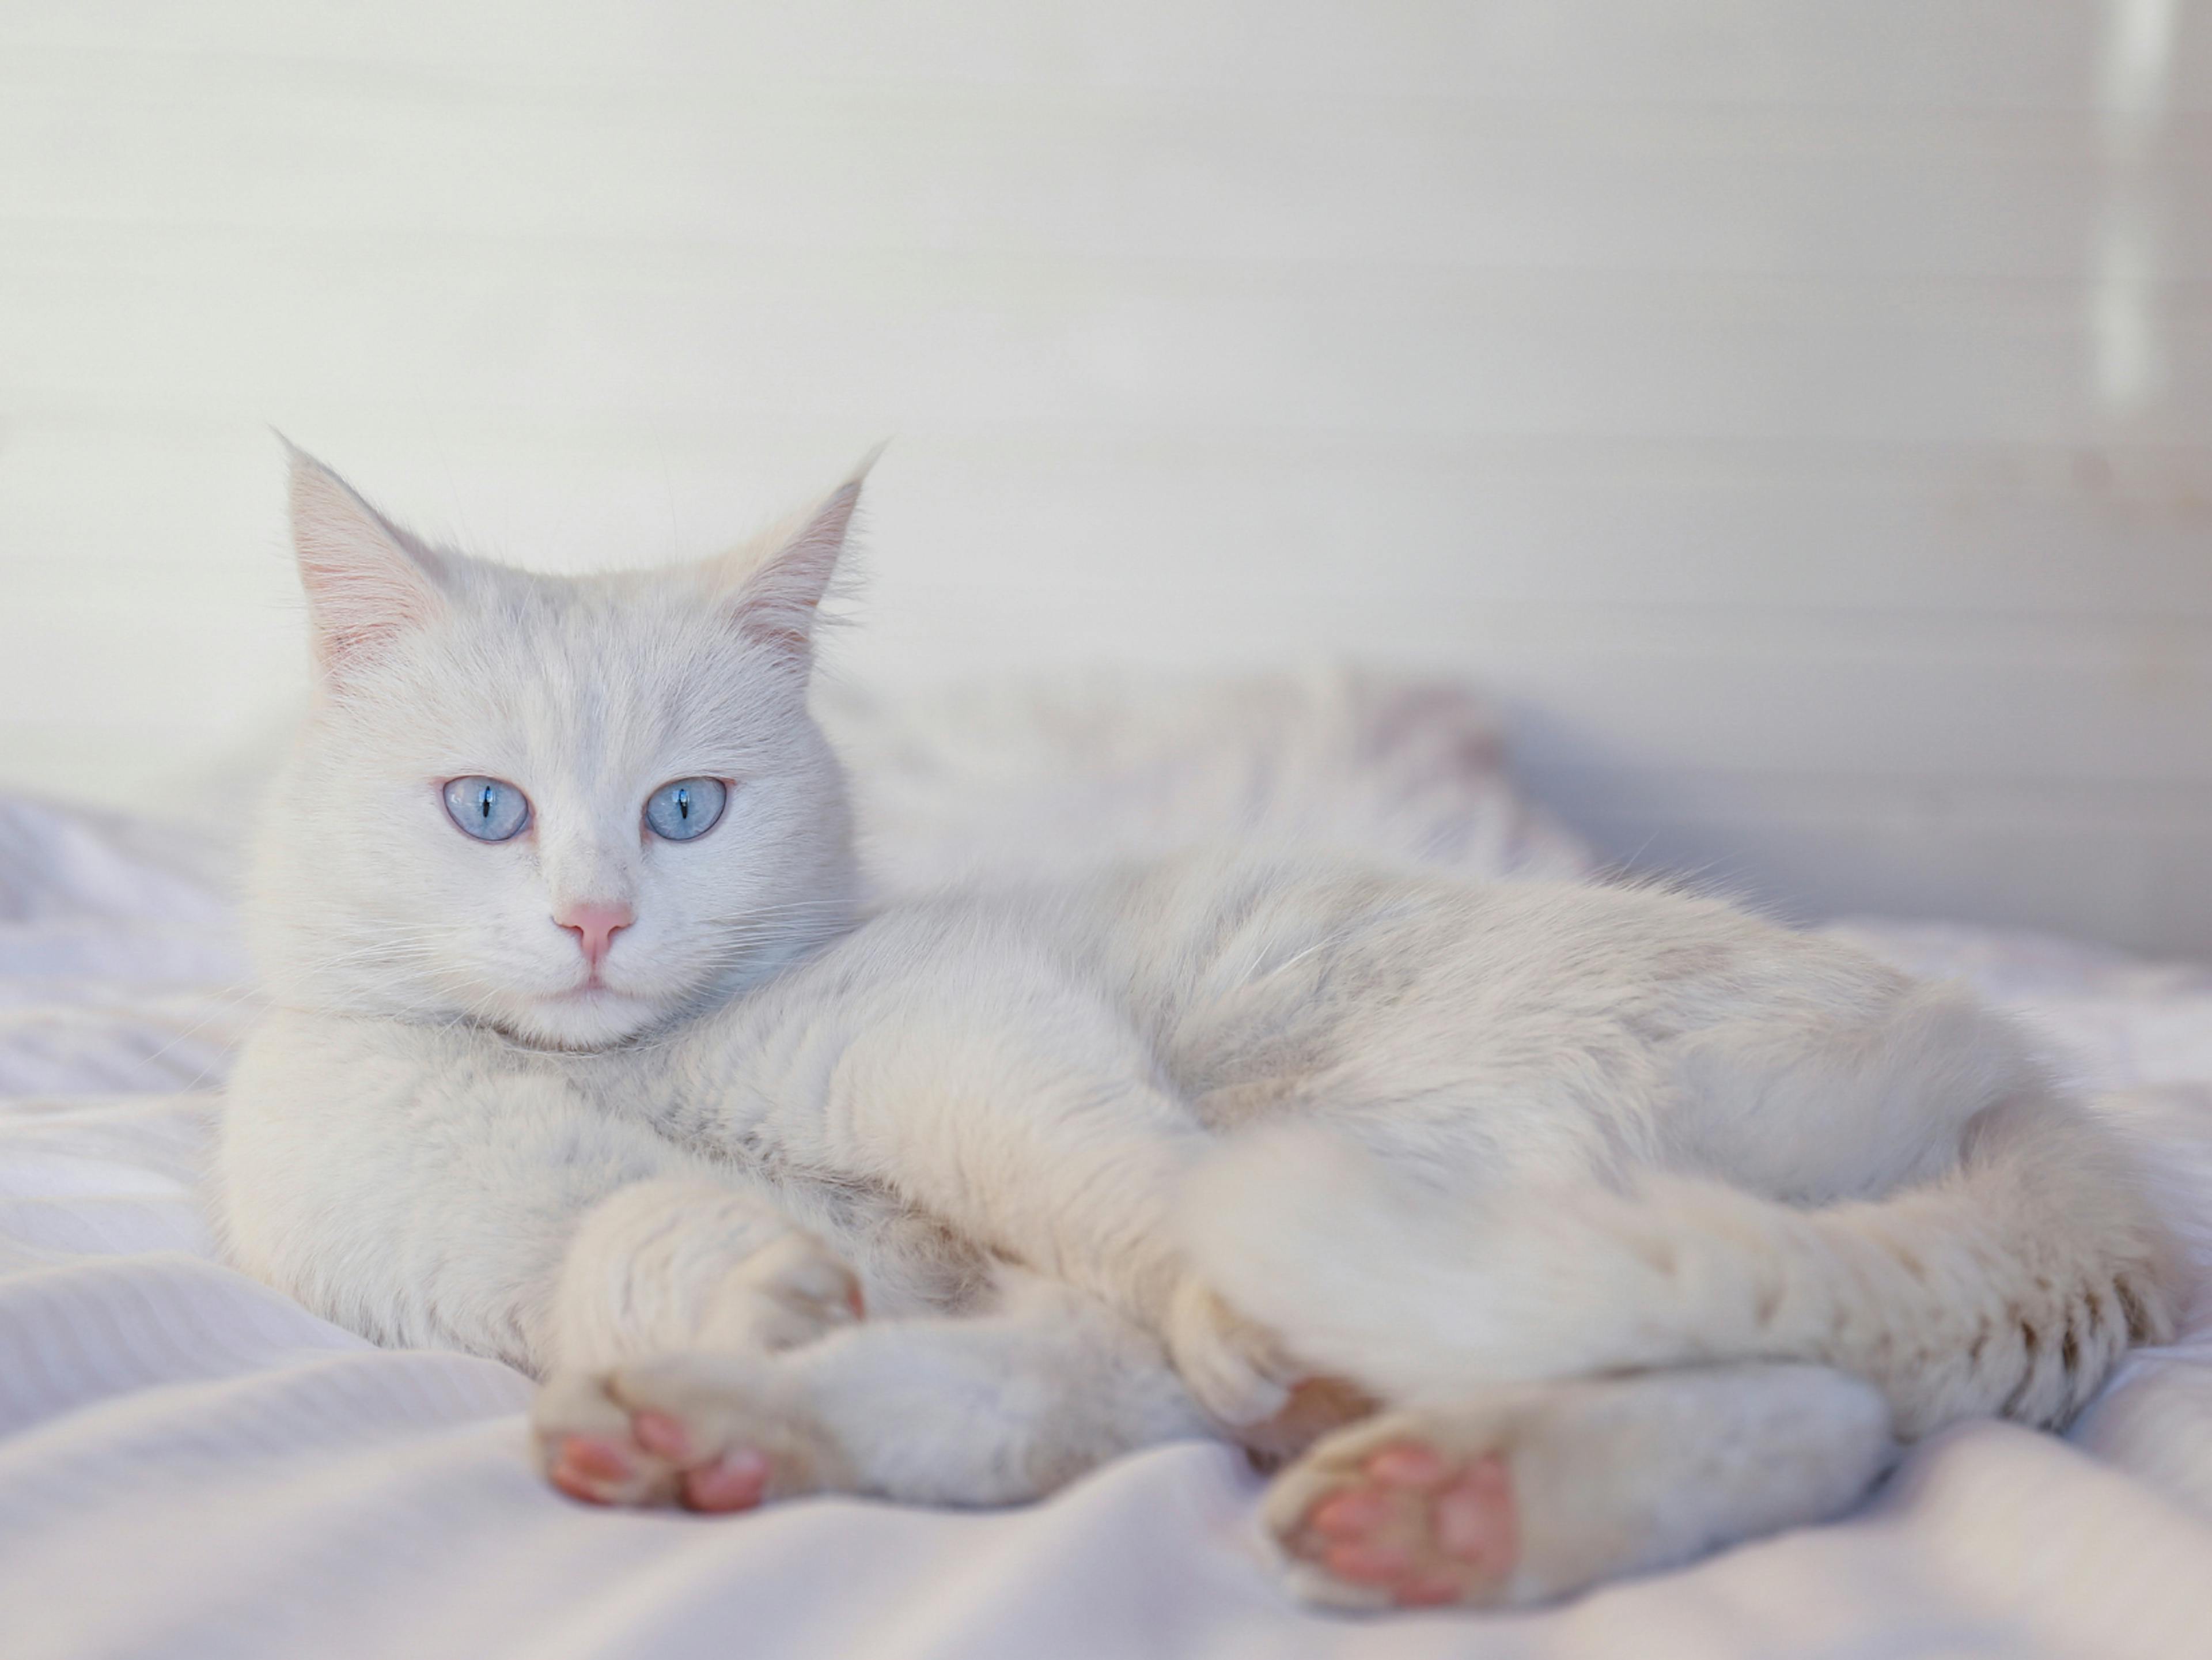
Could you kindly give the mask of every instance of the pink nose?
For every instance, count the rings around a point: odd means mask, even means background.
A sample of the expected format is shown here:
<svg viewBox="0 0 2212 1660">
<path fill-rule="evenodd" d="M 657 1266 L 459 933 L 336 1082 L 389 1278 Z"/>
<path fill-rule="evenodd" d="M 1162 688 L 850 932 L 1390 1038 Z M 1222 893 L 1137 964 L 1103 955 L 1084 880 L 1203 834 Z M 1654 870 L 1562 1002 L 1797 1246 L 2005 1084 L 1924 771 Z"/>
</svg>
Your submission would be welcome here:
<svg viewBox="0 0 2212 1660">
<path fill-rule="evenodd" d="M 573 904 L 555 915 L 556 924 L 577 935 L 579 945 L 592 970 L 596 971 L 608 953 L 614 933 L 635 921 L 634 911 L 627 903 L 591 901 Z"/>
</svg>

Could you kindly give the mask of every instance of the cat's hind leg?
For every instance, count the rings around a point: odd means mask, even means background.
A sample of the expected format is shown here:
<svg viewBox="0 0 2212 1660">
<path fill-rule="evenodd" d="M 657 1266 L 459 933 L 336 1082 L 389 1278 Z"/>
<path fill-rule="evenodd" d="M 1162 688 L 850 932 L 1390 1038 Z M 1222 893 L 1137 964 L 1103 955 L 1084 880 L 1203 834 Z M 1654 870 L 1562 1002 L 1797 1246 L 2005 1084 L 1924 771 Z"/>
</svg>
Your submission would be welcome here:
<svg viewBox="0 0 2212 1660">
<path fill-rule="evenodd" d="M 1757 1363 L 1496 1389 L 1449 1407 L 1393 1411 L 1328 1437 L 1272 1485 L 1262 1517 L 1297 1592 L 1312 1601 L 1342 1607 L 1526 1604 L 1570 1594 L 1606 1578 L 1676 1565 L 1711 1549 L 1786 1527 L 1825 1520 L 1856 1501 L 1894 1457 L 1888 1408 L 1874 1387 L 1824 1366 Z"/>
<path fill-rule="evenodd" d="M 864 1493 L 921 1504 L 998 1505 L 1037 1499 L 1107 1459 L 1148 1444 L 1206 1434 L 1207 1422 L 1168 1365 L 1158 1341 L 1089 1294 L 1014 1270 L 1000 1310 L 975 1316 L 865 1321 L 786 1352 L 693 1352 L 555 1377 L 539 1395 L 532 1426 L 542 1467 L 564 1493 L 600 1503 L 683 1505 L 709 1512 L 745 1510 L 766 1500 L 813 1492 Z"/>
</svg>

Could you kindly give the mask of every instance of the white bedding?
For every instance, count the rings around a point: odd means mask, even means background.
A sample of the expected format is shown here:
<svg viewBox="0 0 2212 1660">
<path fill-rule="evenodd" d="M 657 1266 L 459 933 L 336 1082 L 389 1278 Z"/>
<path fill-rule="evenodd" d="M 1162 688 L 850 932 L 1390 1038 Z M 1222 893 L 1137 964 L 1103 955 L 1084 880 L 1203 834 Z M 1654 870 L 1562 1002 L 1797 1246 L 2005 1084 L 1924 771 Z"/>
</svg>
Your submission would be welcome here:
<svg viewBox="0 0 2212 1660">
<path fill-rule="evenodd" d="M 449 1353 L 380 1352 L 222 1266 L 195 1189 L 226 1057 L 249 1012 L 231 914 L 205 848 L 134 825 L 0 799 L 0 1656 L 800 1656 L 1034 1660 L 1096 1655 L 1626 1656 L 2212 1655 L 2212 1297 L 2198 1296 L 2180 1343 L 2135 1356 L 2065 1441 L 1978 1423 L 1936 1437 L 1853 1517 L 1536 1614 L 1342 1620 L 1300 1613 L 1278 1596 L 1247 1535 L 1257 1482 L 1226 1448 L 1180 1445 L 1121 1462 L 1032 1511 L 952 1515 L 831 1498 L 731 1520 L 599 1511 L 568 1504 L 538 1484 L 521 1456 L 527 1381 L 497 1364 Z M 1868 927 L 1867 940 L 1925 970 L 1964 972 L 2044 1031 L 2146 1135 L 2199 1269 L 2212 1270 L 2212 970 L 2144 964 L 2063 942 L 1941 927 Z M 1328 804 L 1320 831 L 1468 868 L 1560 866 L 1573 844 L 1507 798 L 1474 740 L 1475 712 L 1342 684 L 1259 704 L 1237 743 L 1271 757 L 1222 800 L 1158 817 L 1283 816 L 1283 730 L 1295 729 L 1315 771 L 1290 793 Z M 975 757 L 1007 750 L 896 743 L 885 719 L 872 728 L 882 775 L 903 754 L 908 775 L 871 799 L 880 839 L 963 775 L 970 811 L 992 805 Z M 915 876 L 965 844 L 949 812 L 904 845 Z M 1168 794 L 1219 773 L 1212 763 L 1149 768 Z M 1118 774 L 1121 801 L 1144 792 L 1137 763 Z M 1346 716 L 1316 747 L 1315 710 Z"/>
</svg>

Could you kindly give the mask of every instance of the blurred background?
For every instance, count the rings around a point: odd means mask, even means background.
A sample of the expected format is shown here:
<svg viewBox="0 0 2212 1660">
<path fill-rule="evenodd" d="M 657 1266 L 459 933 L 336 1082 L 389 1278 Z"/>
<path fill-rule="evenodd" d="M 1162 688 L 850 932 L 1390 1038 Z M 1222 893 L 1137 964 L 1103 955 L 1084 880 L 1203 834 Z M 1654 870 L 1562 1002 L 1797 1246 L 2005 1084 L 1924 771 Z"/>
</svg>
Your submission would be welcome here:
<svg viewBox="0 0 2212 1660">
<path fill-rule="evenodd" d="M 1079 661 L 1245 667 L 1345 657 L 1474 677 L 1504 701 L 1532 789 L 1617 859 L 1698 873 L 1802 917 L 1865 910 L 2038 926 L 2155 950 L 2212 953 L 2212 9 L 2185 0 L 1002 0 L 295 3 L 13 0 L 0 9 L 0 786 L 147 808 L 297 697 L 305 660 L 280 521 L 279 427 L 417 529 L 549 569 L 702 554 L 824 485 L 879 438 L 865 623 L 836 648 L 846 672 L 896 682 Z"/>
</svg>

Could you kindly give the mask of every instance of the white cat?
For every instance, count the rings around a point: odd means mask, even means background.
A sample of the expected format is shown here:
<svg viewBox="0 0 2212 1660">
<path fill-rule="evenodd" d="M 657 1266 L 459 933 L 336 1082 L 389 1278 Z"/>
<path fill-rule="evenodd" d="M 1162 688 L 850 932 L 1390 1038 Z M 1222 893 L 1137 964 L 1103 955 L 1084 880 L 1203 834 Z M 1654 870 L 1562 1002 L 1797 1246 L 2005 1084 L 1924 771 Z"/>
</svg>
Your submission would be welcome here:
<svg viewBox="0 0 2212 1660">
<path fill-rule="evenodd" d="M 385 1342 L 467 1347 L 545 1376 L 534 1437 L 551 1480 L 579 1498 L 722 1511 L 825 1488 L 957 1505 L 1026 1500 L 1132 1447 L 1216 1432 L 1283 1453 L 1342 1421 L 1277 1479 L 1264 1517 L 1295 1585 L 1317 1600 L 1368 1605 L 1534 1601 L 1848 1506 L 1908 1438 L 1972 1413 L 2056 1424 L 2081 1405 L 2129 1341 L 2167 1331 L 2166 1252 L 2106 1131 L 2055 1088 L 2009 1027 L 1954 990 L 1918 985 L 1840 944 L 1781 930 L 1721 903 L 1642 887 L 1463 883 L 1298 857 L 1202 852 L 1066 882 L 863 908 L 839 766 L 807 714 L 811 632 L 860 490 L 857 476 L 806 517 L 726 561 L 645 574 L 556 581 L 430 548 L 388 524 L 318 463 L 294 457 L 291 510 L 321 675 L 317 706 L 264 818 L 253 924 L 270 1006 L 233 1079 L 219 1164 L 225 1234 L 236 1262 L 334 1319 Z"/>
</svg>

